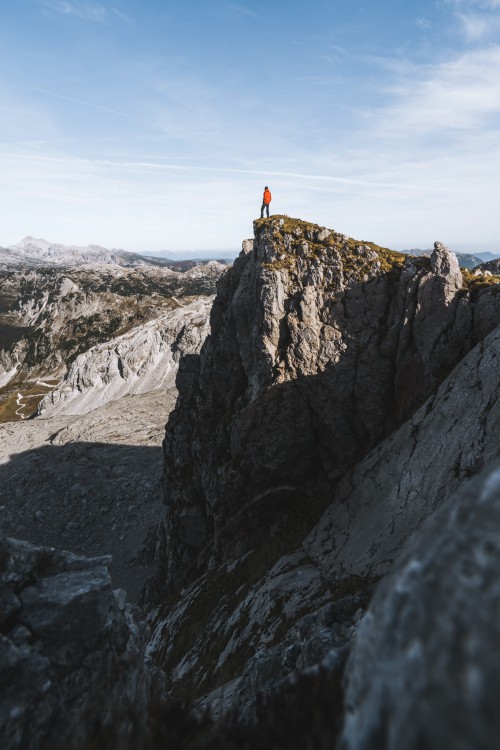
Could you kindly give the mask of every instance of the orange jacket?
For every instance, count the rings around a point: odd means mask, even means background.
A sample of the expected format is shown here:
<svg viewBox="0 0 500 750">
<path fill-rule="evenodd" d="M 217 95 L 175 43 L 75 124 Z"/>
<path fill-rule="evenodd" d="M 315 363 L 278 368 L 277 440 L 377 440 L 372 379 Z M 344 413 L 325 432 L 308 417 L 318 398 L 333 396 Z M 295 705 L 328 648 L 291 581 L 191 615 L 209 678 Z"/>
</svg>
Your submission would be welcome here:
<svg viewBox="0 0 500 750">
<path fill-rule="evenodd" d="M 263 194 L 263 201 L 265 205 L 269 205 L 271 201 L 272 197 L 271 198 L 271 193 L 269 190 L 265 190 Z"/>
</svg>

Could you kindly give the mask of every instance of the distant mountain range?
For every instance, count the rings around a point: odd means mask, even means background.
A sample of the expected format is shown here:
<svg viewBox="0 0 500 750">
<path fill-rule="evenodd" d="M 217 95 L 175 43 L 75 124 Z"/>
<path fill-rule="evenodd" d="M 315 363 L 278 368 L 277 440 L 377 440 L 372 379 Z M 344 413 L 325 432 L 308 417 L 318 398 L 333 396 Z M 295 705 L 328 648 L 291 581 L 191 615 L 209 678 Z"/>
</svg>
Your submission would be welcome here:
<svg viewBox="0 0 500 750">
<path fill-rule="evenodd" d="M 167 267 L 174 270 L 185 271 L 197 265 L 207 263 L 211 258 L 195 259 L 172 259 L 155 254 L 147 255 L 129 252 L 121 249 L 109 249 L 96 245 L 83 246 L 65 245 L 58 243 L 52 243 L 47 240 L 26 236 L 22 241 L 7 248 L 0 248 L 0 268 L 7 269 L 21 265 L 33 268 L 44 266 L 76 266 L 90 263 L 95 264 L 116 265 L 124 267 Z M 221 253 L 219 259 L 224 261 L 227 253 Z"/>
<path fill-rule="evenodd" d="M 483 252 L 481 253 L 458 253 L 457 251 L 456 255 L 461 268 L 472 269 L 479 265 L 486 262 L 500 258 L 500 253 Z M 414 248 L 401 251 L 404 253 L 417 256 L 430 256 L 434 250 L 430 249 L 425 249 Z"/>
</svg>

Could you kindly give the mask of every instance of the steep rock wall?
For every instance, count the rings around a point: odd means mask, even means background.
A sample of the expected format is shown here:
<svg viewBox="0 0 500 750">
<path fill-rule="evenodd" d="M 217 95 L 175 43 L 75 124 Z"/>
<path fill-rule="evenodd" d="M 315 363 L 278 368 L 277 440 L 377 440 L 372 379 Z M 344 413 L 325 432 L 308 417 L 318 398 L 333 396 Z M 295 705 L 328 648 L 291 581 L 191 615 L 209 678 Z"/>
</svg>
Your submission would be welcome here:
<svg viewBox="0 0 500 750">
<path fill-rule="evenodd" d="M 407 422 L 374 449 L 332 491 L 330 505 L 309 535 L 283 516 L 273 544 L 266 543 L 245 554 L 211 570 L 160 608 L 148 649 L 153 658 L 166 670 L 172 691 L 196 696 L 217 715 L 237 710 L 243 715 L 252 715 L 257 693 L 266 695 L 290 675 L 300 674 L 330 655 L 340 657 L 355 633 L 356 625 L 378 579 L 386 573 L 408 539 L 463 481 L 499 457 L 500 411 L 500 328 L 496 328 L 485 340 L 477 345 L 454 369 L 435 394 Z"/>
<path fill-rule="evenodd" d="M 199 357 L 187 357 L 181 364 L 178 380 L 179 400 L 167 426 L 165 445 L 165 491 L 166 513 L 163 537 L 158 547 L 159 569 L 156 586 L 174 588 L 214 562 L 234 557 L 263 542 L 263 529 L 272 536 L 284 515 L 309 515 L 299 523 L 312 525 L 331 495 L 332 485 L 362 456 L 422 404 L 465 353 L 500 320 L 500 302 L 490 288 L 472 296 L 465 287 L 456 257 L 438 242 L 430 260 L 407 257 L 298 220 L 278 217 L 255 223 L 255 242 L 245 242 L 241 255 L 220 281 L 211 316 L 211 333 Z"/>
</svg>

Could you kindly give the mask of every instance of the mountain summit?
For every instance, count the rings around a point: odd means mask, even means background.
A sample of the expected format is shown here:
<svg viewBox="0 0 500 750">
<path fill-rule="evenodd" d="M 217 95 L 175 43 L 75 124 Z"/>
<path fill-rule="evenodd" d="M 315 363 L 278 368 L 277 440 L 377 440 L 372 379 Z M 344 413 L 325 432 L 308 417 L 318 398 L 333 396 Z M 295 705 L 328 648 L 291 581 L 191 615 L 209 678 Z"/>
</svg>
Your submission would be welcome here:
<svg viewBox="0 0 500 750">
<path fill-rule="evenodd" d="M 164 432 L 163 518 L 143 544 L 138 559 L 157 568 L 141 599 L 149 614 L 149 629 L 137 623 L 120 594 L 113 596 L 101 561 L 91 563 L 12 542 L 3 544 L 6 617 L 1 627 L 9 676 L 22 675 L 23 685 L 7 679 L 5 725 L 20 750 L 25 726 L 41 747 L 68 747 L 56 721 L 70 703 L 72 726 L 78 726 L 78 747 L 155 749 L 163 746 L 215 748 L 390 750 L 453 747 L 496 749 L 498 740 L 495 685 L 500 681 L 498 599 L 500 476 L 497 465 L 500 423 L 500 278 L 491 273 L 461 271 L 455 254 L 438 241 L 429 257 L 410 257 L 298 219 L 278 216 L 254 222 L 254 240 L 246 240 L 236 263 L 219 277 L 207 339 L 184 351 L 176 379 L 178 398 Z M 95 346 L 92 361 L 77 359 L 65 384 L 72 391 L 84 379 L 88 363 L 114 389 L 139 372 L 133 350 L 145 337 L 137 331 L 114 339 L 114 353 Z M 81 664 L 91 664 L 92 680 L 86 688 Z"/>
<path fill-rule="evenodd" d="M 460 419 L 455 407 L 475 361 L 479 381 L 492 398 L 497 384 L 487 382 L 491 366 L 474 347 L 484 341 L 496 359 L 500 304 L 493 276 L 479 280 L 461 273 L 455 254 L 437 241 L 430 258 L 414 258 L 299 220 L 276 216 L 255 222 L 255 239 L 244 242 L 240 257 L 220 281 L 211 316 L 211 332 L 198 356 L 181 361 L 177 382 L 180 397 L 168 421 L 165 440 L 164 519 L 156 541 L 157 574 L 149 589 L 151 605 L 169 595 L 156 620 L 149 653 L 166 672 L 174 693 L 181 695 L 188 683 L 192 694 L 217 714 L 235 710 L 241 718 L 254 716 L 256 684 L 264 696 L 280 681 L 318 663 L 333 650 L 347 648 L 376 580 L 386 573 L 408 537 L 431 510 L 437 507 L 468 473 L 496 454 L 495 428 L 477 434 L 488 411 L 489 396 L 470 397 L 463 409 L 463 423 L 441 449 L 442 434 Z M 475 458 L 465 459 L 469 439 L 476 445 Z M 427 447 L 432 472 L 427 472 L 423 458 Z M 420 485 L 430 494 L 421 497 Z"/>
<path fill-rule="evenodd" d="M 189 362 L 189 377 L 179 377 L 180 401 L 168 424 L 165 446 L 168 559 L 166 566 L 167 579 L 178 582 L 185 575 L 187 560 L 196 568 L 199 550 L 213 563 L 248 548 L 261 533 L 261 523 L 254 507 L 250 520 L 240 516 L 246 533 L 233 517 L 260 493 L 274 493 L 288 508 L 320 506 L 328 499 L 338 478 L 417 409 L 474 344 L 500 320 L 500 305 L 487 287 L 478 295 L 469 291 L 454 254 L 438 241 L 430 259 L 410 257 L 300 220 L 277 216 L 269 220 L 255 222 L 255 240 L 243 242 L 243 251 L 229 272 L 220 280 L 211 318 L 211 334 L 197 359 Z"/>
</svg>

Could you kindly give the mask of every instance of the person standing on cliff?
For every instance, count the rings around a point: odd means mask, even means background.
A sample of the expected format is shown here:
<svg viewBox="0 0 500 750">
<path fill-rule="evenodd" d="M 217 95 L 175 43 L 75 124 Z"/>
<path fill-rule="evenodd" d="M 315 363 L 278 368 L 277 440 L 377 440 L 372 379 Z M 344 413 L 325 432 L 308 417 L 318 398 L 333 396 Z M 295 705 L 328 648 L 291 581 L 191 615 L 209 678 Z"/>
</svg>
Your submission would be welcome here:
<svg viewBox="0 0 500 750">
<path fill-rule="evenodd" d="M 264 209 L 266 209 L 267 213 L 267 218 L 269 218 L 269 205 L 271 202 L 272 196 L 271 198 L 271 193 L 267 185 L 265 187 L 263 195 L 263 201 L 261 209 L 261 219 L 264 218 Z"/>
</svg>

